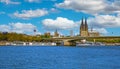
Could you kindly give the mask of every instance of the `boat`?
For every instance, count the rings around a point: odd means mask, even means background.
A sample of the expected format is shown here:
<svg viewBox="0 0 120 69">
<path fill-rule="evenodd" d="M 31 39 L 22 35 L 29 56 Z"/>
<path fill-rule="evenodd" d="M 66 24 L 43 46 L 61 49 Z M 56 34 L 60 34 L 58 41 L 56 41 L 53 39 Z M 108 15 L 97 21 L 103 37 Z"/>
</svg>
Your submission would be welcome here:
<svg viewBox="0 0 120 69">
<path fill-rule="evenodd" d="M 85 40 L 81 40 L 81 42 L 76 42 L 76 46 L 104 46 L 106 45 L 100 42 L 91 42 L 87 41 L 84 39 Z"/>
</svg>

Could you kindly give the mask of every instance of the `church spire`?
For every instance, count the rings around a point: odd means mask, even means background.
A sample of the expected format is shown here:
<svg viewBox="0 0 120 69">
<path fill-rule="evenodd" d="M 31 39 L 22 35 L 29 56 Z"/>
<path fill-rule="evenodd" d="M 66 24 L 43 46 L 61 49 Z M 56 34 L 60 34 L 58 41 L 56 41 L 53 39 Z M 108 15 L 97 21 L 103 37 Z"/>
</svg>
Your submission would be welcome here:
<svg viewBox="0 0 120 69">
<path fill-rule="evenodd" d="M 85 20 L 85 30 L 88 31 L 87 19 L 86 17 Z"/>
<path fill-rule="evenodd" d="M 58 37 L 59 35 L 58 30 L 57 32 L 57 28 L 54 33 L 54 37 Z"/>
<path fill-rule="evenodd" d="M 85 28 L 83 28 L 84 23 L 83 25 L 84 21 L 83 23 L 83 16 L 82 18 L 80 28 L 80 33 L 81 35 L 81 31 Z"/>
<path fill-rule="evenodd" d="M 80 28 L 82 31 L 84 23 L 83 20 L 83 16 L 82 18 Z"/>
</svg>

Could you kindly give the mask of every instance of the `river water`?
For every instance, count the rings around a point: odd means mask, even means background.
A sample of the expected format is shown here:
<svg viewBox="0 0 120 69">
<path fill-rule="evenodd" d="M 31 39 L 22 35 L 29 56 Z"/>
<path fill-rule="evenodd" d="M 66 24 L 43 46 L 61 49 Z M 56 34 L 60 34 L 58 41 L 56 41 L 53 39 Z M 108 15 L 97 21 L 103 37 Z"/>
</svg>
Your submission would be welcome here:
<svg viewBox="0 0 120 69">
<path fill-rule="evenodd" d="M 96 47 L 73 47 L 55 46 L 22 46 L 1 46 L 0 49 L 0 69 L 120 69 L 120 46 L 114 46 L 106 47 L 108 46 Z"/>
</svg>

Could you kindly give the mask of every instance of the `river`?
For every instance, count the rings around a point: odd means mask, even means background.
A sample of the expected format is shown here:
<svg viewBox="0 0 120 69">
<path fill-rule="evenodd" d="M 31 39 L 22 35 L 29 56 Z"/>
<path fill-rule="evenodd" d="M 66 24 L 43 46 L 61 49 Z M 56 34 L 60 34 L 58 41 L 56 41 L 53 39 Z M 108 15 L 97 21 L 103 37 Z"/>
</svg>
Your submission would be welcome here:
<svg viewBox="0 0 120 69">
<path fill-rule="evenodd" d="M 120 69 L 120 46 L 110 46 L 92 47 L 74 47 L 56 46 L 0 46 L 0 69 Z"/>
</svg>

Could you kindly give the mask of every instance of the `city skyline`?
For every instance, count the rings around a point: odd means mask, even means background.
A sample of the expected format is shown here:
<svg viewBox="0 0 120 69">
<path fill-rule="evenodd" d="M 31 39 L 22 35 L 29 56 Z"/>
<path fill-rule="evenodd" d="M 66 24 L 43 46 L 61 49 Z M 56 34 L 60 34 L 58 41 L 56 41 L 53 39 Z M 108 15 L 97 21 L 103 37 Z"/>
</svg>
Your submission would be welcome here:
<svg viewBox="0 0 120 69">
<path fill-rule="evenodd" d="M 74 35 L 78 35 L 79 33 L 79 28 L 81 23 L 81 19 L 83 18 L 87 18 L 87 21 L 89 29 L 89 31 L 92 27 L 94 31 L 98 31 L 99 32 L 103 35 L 107 36 L 119 36 L 120 34 L 119 30 L 120 28 L 120 1 L 118 0 L 78 0 L 0 0 L 0 32 L 14 32 L 28 34 L 33 34 L 35 29 L 37 34 L 44 34 L 45 32 L 49 32 L 53 33 L 57 29 L 60 34 L 65 35 L 70 35 L 70 31 L 73 30 Z"/>
</svg>

